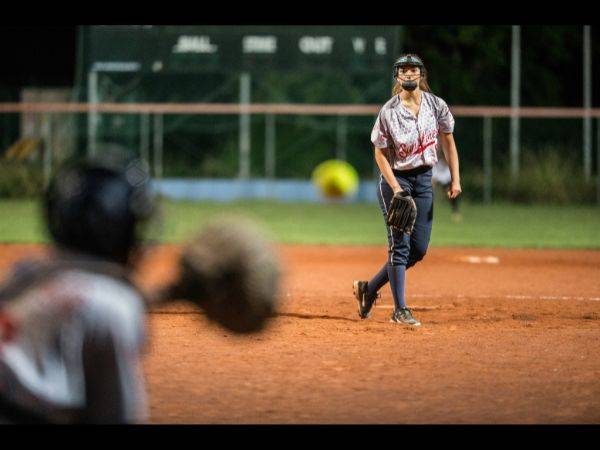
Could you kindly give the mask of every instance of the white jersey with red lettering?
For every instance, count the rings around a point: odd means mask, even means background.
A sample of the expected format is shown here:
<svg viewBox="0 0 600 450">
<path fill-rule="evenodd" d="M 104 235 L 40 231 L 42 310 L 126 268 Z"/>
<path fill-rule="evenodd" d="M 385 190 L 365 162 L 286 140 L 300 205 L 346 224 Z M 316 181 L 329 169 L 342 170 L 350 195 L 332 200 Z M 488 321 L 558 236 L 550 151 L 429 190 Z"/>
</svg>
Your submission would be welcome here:
<svg viewBox="0 0 600 450">
<path fill-rule="evenodd" d="M 393 170 L 408 170 L 423 166 L 433 166 L 437 163 L 438 132 L 452 133 L 455 121 L 445 101 L 429 92 L 421 92 L 421 103 L 418 116 L 403 105 L 399 95 L 395 95 L 381 108 L 371 133 L 371 140 L 375 148 L 388 149 L 386 155 Z"/>
<path fill-rule="evenodd" d="M 40 274 L 56 263 L 37 263 L 21 266 L 0 291 L 0 397 L 5 405 L 15 405 L 19 410 L 26 411 L 53 423 L 133 423 L 147 420 L 147 410 L 140 358 L 145 338 L 144 314 L 145 308 L 142 296 L 130 283 L 111 275 L 77 268 L 79 264 L 76 258 L 68 264 L 70 268 L 56 270 L 40 280 Z M 87 264 L 91 261 L 82 257 Z"/>
</svg>

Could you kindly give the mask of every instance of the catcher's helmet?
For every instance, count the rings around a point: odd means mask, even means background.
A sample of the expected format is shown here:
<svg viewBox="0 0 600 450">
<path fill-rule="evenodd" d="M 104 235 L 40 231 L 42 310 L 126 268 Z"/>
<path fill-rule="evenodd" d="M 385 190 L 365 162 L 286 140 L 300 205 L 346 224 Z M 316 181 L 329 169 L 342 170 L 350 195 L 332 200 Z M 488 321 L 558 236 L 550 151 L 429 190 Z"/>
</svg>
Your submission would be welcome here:
<svg viewBox="0 0 600 450">
<path fill-rule="evenodd" d="M 420 68 L 422 73 L 426 72 L 425 71 L 425 67 L 421 59 L 417 56 L 413 54 L 404 55 L 397 59 L 393 66 L 393 76 L 395 79 L 399 67 L 408 66 L 416 66 Z"/>
<path fill-rule="evenodd" d="M 90 254 L 106 259 L 124 264 L 128 262 L 133 249 L 140 243 L 140 225 L 150 218 L 155 208 L 154 199 L 149 187 L 149 178 L 145 166 L 138 160 L 118 163 L 106 161 L 84 160 L 68 164 L 53 177 L 45 193 L 44 202 L 45 217 L 50 234 L 56 244 L 67 249 Z"/>
</svg>

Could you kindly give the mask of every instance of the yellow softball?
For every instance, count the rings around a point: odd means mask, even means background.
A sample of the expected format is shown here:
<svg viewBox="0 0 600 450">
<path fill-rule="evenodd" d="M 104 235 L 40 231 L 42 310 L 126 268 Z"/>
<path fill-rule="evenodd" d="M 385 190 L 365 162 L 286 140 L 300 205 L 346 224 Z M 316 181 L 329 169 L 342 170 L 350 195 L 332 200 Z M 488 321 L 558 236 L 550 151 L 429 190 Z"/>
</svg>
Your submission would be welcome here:
<svg viewBox="0 0 600 450">
<path fill-rule="evenodd" d="M 335 159 L 331 159 L 320 163 L 314 170 L 312 176 L 312 181 L 324 197 L 333 198 L 341 198 L 349 196 L 353 194 L 357 191 L 359 182 L 359 177 L 357 172 L 352 165 L 344 161 Z"/>
</svg>

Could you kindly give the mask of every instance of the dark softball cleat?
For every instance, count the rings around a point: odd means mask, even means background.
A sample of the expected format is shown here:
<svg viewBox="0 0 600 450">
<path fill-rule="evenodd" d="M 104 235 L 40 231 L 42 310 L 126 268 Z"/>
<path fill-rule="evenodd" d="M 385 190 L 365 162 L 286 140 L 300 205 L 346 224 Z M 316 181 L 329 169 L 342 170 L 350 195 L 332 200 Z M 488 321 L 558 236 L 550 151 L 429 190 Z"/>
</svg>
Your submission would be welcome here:
<svg viewBox="0 0 600 450">
<path fill-rule="evenodd" d="M 358 302 L 359 306 L 359 316 L 363 319 L 370 317 L 370 312 L 376 300 L 379 296 L 379 293 L 375 298 L 369 299 L 367 298 L 368 286 L 368 281 L 354 281 L 353 286 L 354 295 Z"/>
<path fill-rule="evenodd" d="M 413 326 L 419 326 L 422 324 L 413 317 L 411 312 L 409 308 L 396 309 L 392 315 L 390 322 L 392 322 L 405 324 Z"/>
</svg>

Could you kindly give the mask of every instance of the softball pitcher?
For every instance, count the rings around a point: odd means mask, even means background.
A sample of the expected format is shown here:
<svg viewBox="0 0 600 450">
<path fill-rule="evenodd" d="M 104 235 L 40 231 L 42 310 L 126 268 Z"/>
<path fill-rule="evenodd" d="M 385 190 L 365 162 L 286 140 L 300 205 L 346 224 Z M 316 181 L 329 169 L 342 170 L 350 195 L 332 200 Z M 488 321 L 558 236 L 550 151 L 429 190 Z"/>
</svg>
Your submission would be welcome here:
<svg viewBox="0 0 600 450">
<path fill-rule="evenodd" d="M 359 305 L 359 316 L 364 319 L 370 316 L 370 312 L 381 288 L 389 281 L 395 305 L 395 309 L 391 317 L 392 322 L 417 326 L 421 323 L 414 318 L 405 301 L 405 271 L 424 258 L 427 250 L 432 229 L 433 209 L 432 168 L 437 162 L 438 139 L 440 139 L 451 174 L 451 183 L 448 193 L 449 198 L 456 198 L 461 192 L 458 155 L 453 135 L 454 119 L 445 101 L 431 93 L 427 80 L 427 72 L 421 59 L 415 54 L 404 54 L 393 65 L 395 84 L 392 91 L 393 97 L 381 108 L 372 131 L 371 140 L 374 146 L 374 156 L 381 173 L 378 189 L 378 198 L 387 228 L 388 248 L 388 258 L 378 273 L 370 281 L 354 281 L 354 294 Z M 406 232 L 390 224 L 389 217 L 398 200 L 402 200 L 416 208 L 416 214 Z"/>
</svg>

